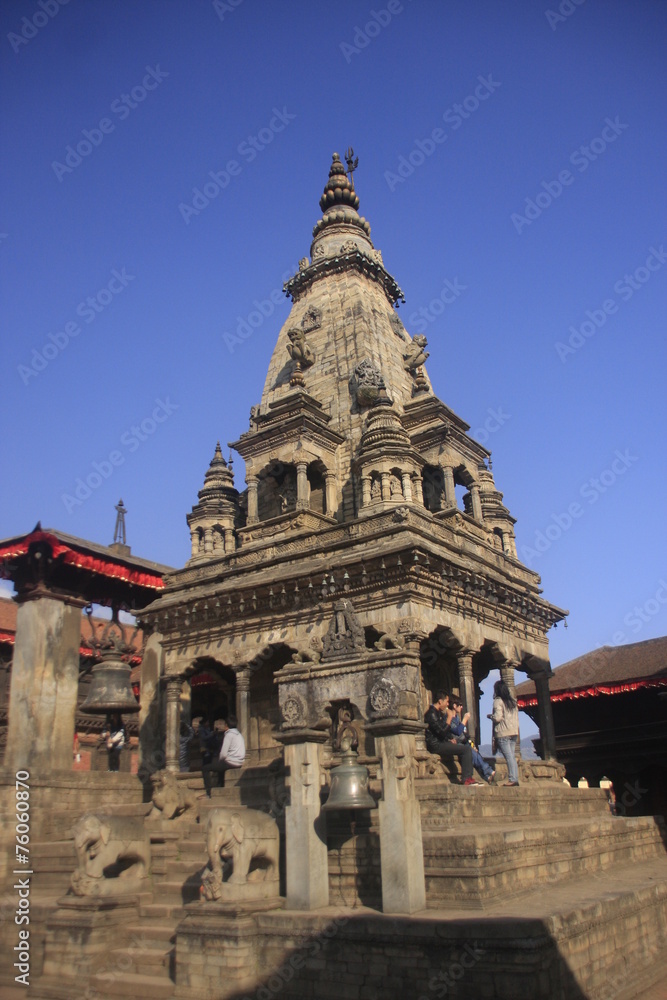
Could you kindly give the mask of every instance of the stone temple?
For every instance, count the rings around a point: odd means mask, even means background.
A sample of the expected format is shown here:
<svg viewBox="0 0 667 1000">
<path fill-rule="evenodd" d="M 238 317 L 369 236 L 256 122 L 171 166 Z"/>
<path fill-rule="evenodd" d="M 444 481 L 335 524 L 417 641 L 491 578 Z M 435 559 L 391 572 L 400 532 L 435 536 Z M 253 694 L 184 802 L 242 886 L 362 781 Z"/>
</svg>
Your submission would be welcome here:
<svg viewBox="0 0 667 1000">
<path fill-rule="evenodd" d="M 284 288 L 293 305 L 273 351 L 261 400 L 250 409 L 250 426 L 230 445 L 246 462 L 246 490 L 239 491 L 218 443 L 190 514 L 191 557 L 184 569 L 163 573 L 164 588 L 134 605 L 148 639 L 142 661 L 138 775 L 71 773 L 42 759 L 33 795 L 35 892 L 31 998 L 129 996 L 194 998 L 451 997 L 620 1000 L 656 977 L 659 950 L 667 941 L 665 832 L 655 819 L 611 817 L 603 789 L 569 789 L 557 760 L 549 694 L 548 630 L 567 614 L 542 598 L 539 577 L 517 559 L 513 519 L 495 485 L 490 453 L 467 434 L 469 426 L 436 396 L 427 374 L 427 338 L 408 334 L 395 309 L 403 294 L 375 248 L 354 187 L 351 150 L 347 169 L 334 153 L 309 252 Z M 481 685 L 495 668 L 513 690 L 517 672 L 534 681 L 543 759 L 520 761 L 521 788 L 465 787 L 425 748 L 423 715 L 437 688 L 459 692 L 478 742 Z M 199 756 L 192 750 L 189 771 L 178 769 L 180 724 L 234 711 L 248 748 L 245 765 L 203 801 Z M 363 808 L 323 809 L 329 789 L 358 767 L 368 797 Z M 30 751 L 9 742 L 3 775 L 5 814 L 11 816 L 14 769 L 30 767 Z M 22 670 L 38 669 L 23 655 Z"/>
</svg>

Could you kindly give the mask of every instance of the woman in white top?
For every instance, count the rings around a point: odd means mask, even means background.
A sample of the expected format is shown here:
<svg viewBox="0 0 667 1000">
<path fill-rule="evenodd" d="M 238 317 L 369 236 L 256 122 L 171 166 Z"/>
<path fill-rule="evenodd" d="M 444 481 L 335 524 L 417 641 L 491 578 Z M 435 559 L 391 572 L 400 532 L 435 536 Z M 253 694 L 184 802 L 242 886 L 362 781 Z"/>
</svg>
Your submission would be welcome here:
<svg viewBox="0 0 667 1000">
<path fill-rule="evenodd" d="M 496 744 L 505 758 L 508 770 L 508 780 L 504 785 L 511 786 L 519 786 L 518 768 L 516 759 L 515 748 L 518 736 L 518 711 L 517 704 L 504 681 L 500 680 L 495 683 L 493 692 L 494 696 L 492 718 L 494 723 Z"/>
</svg>

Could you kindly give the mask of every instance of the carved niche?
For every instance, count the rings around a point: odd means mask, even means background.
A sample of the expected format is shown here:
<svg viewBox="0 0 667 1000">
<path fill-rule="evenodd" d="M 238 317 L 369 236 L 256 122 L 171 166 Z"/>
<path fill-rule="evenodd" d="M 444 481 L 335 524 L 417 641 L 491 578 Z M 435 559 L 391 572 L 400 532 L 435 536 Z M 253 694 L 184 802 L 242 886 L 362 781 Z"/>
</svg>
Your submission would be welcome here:
<svg viewBox="0 0 667 1000">
<path fill-rule="evenodd" d="M 372 406 L 382 395 L 386 395 L 386 387 L 384 378 L 378 365 L 369 358 L 365 358 L 354 368 L 354 388 L 357 402 L 360 408 Z"/>
<path fill-rule="evenodd" d="M 364 630 L 349 600 L 339 600 L 334 606 L 334 613 L 326 633 L 323 637 L 323 652 L 322 659 L 327 660 L 355 655 L 365 651 L 366 647 Z"/>
</svg>

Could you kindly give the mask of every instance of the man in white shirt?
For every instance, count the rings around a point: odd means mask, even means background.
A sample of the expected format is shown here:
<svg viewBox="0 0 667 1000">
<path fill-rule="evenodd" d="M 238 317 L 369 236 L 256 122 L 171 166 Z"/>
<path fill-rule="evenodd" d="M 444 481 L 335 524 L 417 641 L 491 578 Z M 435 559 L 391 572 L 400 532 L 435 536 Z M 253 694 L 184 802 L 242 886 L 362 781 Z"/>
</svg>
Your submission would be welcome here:
<svg viewBox="0 0 667 1000">
<path fill-rule="evenodd" d="M 218 774 L 218 786 L 223 788 L 225 771 L 229 769 L 236 769 L 241 767 L 245 759 L 245 746 L 243 738 L 237 727 L 237 720 L 234 715 L 230 715 L 225 719 L 221 720 L 221 729 L 224 734 L 223 740 L 218 759 L 213 760 L 201 768 L 207 797 L 211 798 L 212 771 Z"/>
</svg>

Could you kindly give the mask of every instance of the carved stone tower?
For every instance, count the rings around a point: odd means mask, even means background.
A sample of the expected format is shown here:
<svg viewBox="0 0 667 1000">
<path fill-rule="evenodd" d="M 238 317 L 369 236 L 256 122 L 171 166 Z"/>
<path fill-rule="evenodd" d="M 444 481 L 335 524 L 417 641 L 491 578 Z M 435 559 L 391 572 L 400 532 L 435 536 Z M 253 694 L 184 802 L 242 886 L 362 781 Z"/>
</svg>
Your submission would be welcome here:
<svg viewBox="0 0 667 1000">
<path fill-rule="evenodd" d="M 284 287 L 293 304 L 273 351 L 261 400 L 251 409 L 250 428 L 231 445 L 245 460 L 247 488 L 240 498 L 218 445 L 197 504 L 188 516 L 193 554 L 187 567 L 168 578 L 163 596 L 141 616 L 160 635 L 164 651 L 168 714 L 167 758 L 176 767 L 178 703 L 187 712 L 187 684 L 191 683 L 191 713 L 236 707 L 252 762 L 260 766 L 282 758 L 285 733 L 301 728 L 325 734 L 344 705 L 360 728 L 360 749 L 373 754 L 373 740 L 365 735 L 390 703 L 392 714 L 417 726 L 436 686 L 459 690 L 477 733 L 480 685 L 494 667 L 513 685 L 515 668 L 529 674 L 537 683 L 543 744 L 550 756 L 554 745 L 547 689 L 549 672 L 547 632 L 566 613 L 542 599 L 538 576 L 517 560 L 512 518 L 495 486 L 487 450 L 468 435 L 469 426 L 434 394 L 425 366 L 428 358 L 426 337 L 407 333 L 395 309 L 404 296 L 370 239 L 370 224 L 358 213 L 359 198 L 339 156 L 334 154 L 308 256 Z M 323 749 L 325 761 L 334 755 L 330 738 Z M 456 485 L 465 489 L 460 507 Z"/>
</svg>

